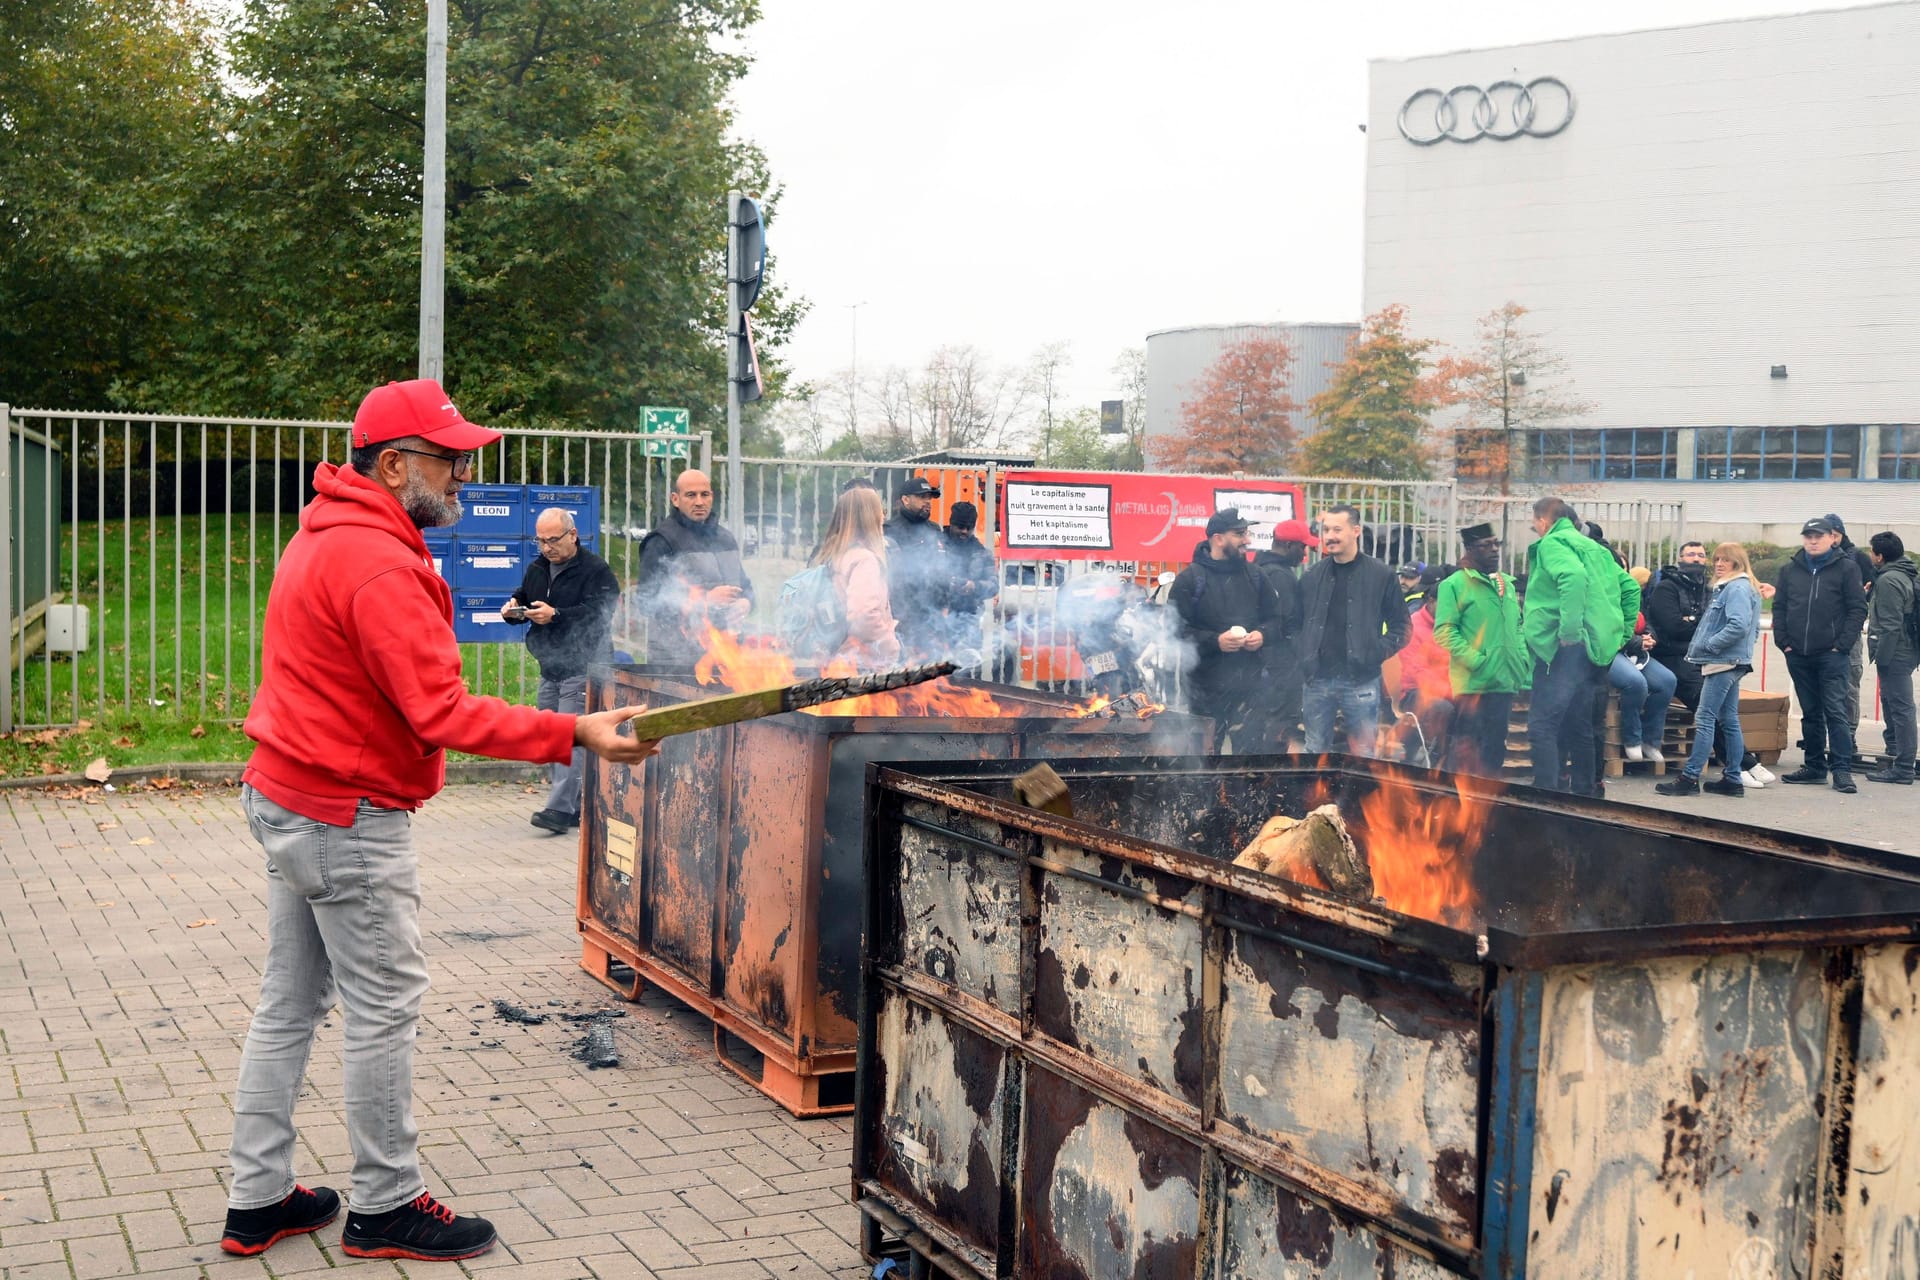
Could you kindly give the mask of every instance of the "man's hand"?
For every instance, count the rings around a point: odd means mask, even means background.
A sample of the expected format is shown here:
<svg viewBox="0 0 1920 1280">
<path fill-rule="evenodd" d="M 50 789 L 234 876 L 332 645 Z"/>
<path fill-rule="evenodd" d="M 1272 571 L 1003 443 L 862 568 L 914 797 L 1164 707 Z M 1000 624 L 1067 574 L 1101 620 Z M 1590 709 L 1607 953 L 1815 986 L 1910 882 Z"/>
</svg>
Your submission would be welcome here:
<svg viewBox="0 0 1920 1280">
<path fill-rule="evenodd" d="M 1220 650 L 1227 653 L 1242 651 L 1247 645 L 1249 637 L 1245 635 L 1235 635 L 1230 631 L 1219 633 L 1217 639 Z"/>
<path fill-rule="evenodd" d="M 1250 652 L 1261 650 L 1264 643 L 1264 634 L 1260 631 L 1256 630 L 1248 633 L 1243 643 L 1244 650 Z"/>
<path fill-rule="evenodd" d="M 576 717 L 574 742 L 603 759 L 616 763 L 636 763 L 658 752 L 658 740 L 640 739 L 621 732 L 629 720 L 648 711 L 647 707 L 624 707 Z"/>
<path fill-rule="evenodd" d="M 1763 599 L 1775 599 L 1777 588 L 1774 583 L 1762 583 L 1759 587 L 1759 593 Z"/>
<path fill-rule="evenodd" d="M 732 604 L 743 599 L 743 591 L 736 585 L 720 585 L 708 589 L 704 597 L 706 603 L 711 606 L 723 606 Z"/>
<path fill-rule="evenodd" d="M 1654 638 L 1651 632 L 1643 634 L 1640 640 L 1640 648 L 1644 651 L 1650 651 L 1654 644 Z"/>
<path fill-rule="evenodd" d="M 541 625 L 549 624 L 556 615 L 556 610 L 549 602 L 540 601 L 526 606 L 524 612 L 527 619 L 534 623 Z"/>
</svg>

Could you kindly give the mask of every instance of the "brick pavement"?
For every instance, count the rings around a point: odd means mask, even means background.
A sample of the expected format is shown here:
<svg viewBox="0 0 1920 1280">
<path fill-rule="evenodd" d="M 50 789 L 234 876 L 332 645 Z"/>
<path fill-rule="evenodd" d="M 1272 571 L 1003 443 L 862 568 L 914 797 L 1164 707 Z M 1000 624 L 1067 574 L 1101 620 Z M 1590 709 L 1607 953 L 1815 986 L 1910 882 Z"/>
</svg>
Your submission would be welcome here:
<svg viewBox="0 0 1920 1280">
<path fill-rule="evenodd" d="M 256 1260 L 220 1253 L 232 1083 L 265 948 L 263 880 L 234 788 L 177 789 L 77 796 L 0 790 L 0 1278 L 155 1276 L 169 1279 L 304 1276 L 342 1267 L 361 1277 L 510 1274 L 518 1280 L 796 1280 L 864 1275 L 848 1193 L 849 1121 L 796 1120 L 714 1062 L 707 1024 L 659 997 L 626 1006 L 577 967 L 573 841 L 541 835 L 526 822 L 538 798 L 517 784 L 452 787 L 417 817 L 432 988 L 423 1011 L 416 1062 L 417 1111 L 428 1184 L 459 1210 L 488 1215 L 502 1236 L 494 1252 L 464 1264 L 358 1261 L 338 1252 L 340 1224 L 277 1245 Z M 319 1035 L 300 1112 L 300 1179 L 345 1190 L 351 1163 L 339 1109 L 340 1035 L 337 1013 Z M 553 1014 L 615 1007 L 620 1067 L 592 1072 L 566 1055 L 581 1033 L 573 1024 L 509 1025 L 492 1016 L 494 996 Z"/>
</svg>

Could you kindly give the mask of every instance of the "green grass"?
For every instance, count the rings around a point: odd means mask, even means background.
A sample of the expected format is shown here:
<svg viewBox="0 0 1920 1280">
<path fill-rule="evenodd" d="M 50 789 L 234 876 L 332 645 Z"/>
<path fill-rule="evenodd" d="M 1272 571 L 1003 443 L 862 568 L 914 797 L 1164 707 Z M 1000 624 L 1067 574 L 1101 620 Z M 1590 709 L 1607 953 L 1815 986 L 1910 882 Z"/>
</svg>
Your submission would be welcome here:
<svg viewBox="0 0 1920 1280">
<path fill-rule="evenodd" d="M 38 653 L 14 673 L 14 723 L 35 726 L 0 738 L 0 776 L 15 777 L 74 771 L 103 756 L 114 767 L 173 762 L 239 762 L 250 753 L 251 743 L 239 730 L 259 676 L 258 646 L 277 550 L 297 530 L 297 518 L 241 515 L 82 523 L 65 531 L 54 572 L 65 602 L 83 604 L 90 611 L 90 648 L 78 655 Z M 538 672 L 518 645 L 461 646 L 469 688 L 520 703 L 533 702 Z"/>
</svg>

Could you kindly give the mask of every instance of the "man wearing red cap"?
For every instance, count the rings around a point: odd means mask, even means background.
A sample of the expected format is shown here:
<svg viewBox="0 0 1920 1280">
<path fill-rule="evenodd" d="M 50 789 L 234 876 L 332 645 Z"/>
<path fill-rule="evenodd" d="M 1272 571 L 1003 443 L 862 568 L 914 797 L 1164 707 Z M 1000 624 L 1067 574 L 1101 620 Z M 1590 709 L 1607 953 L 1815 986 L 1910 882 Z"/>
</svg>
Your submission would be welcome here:
<svg viewBox="0 0 1920 1280">
<path fill-rule="evenodd" d="M 459 493 L 476 451 L 501 435 L 465 420 L 435 381 L 392 382 L 366 396 L 353 421 L 349 465 L 318 464 L 315 494 L 282 556 L 266 609 L 261 683 L 244 726 L 257 745 L 243 776 L 242 798 L 252 832 L 267 854 L 268 951 L 236 1088 L 229 1209 L 221 1245 L 229 1253 L 253 1256 L 286 1236 L 317 1230 L 338 1214 L 339 1194 L 294 1183 L 295 1108 L 317 1024 L 337 999 L 343 1011 L 345 1120 L 355 1164 L 342 1249 L 348 1256 L 436 1260 L 474 1257 L 494 1245 L 494 1228 L 478 1217 L 457 1217 L 428 1193 L 421 1175 L 412 1107 L 414 1030 L 428 981 L 420 930 L 418 867 L 410 836 L 411 813 L 445 783 L 445 749 L 548 764 L 568 761 L 576 743 L 611 761 L 633 763 L 652 753 L 653 745 L 620 732 L 633 708 L 575 717 L 474 696 L 464 687 L 448 588 L 433 570 L 420 530 L 453 524 L 461 513 Z"/>
</svg>

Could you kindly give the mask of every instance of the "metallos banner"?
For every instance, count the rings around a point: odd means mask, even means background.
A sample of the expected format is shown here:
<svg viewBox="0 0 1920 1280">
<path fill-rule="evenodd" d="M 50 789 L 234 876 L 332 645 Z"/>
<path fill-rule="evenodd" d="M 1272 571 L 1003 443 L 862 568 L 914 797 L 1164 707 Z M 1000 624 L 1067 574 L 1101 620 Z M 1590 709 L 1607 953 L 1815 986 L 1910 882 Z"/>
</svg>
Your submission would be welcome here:
<svg viewBox="0 0 1920 1280">
<path fill-rule="evenodd" d="M 1266 545 L 1275 522 L 1304 517 L 1304 494 L 1298 486 L 1282 482 L 1201 476 L 1047 471 L 1002 472 L 999 520 L 1002 559 L 1024 560 L 1183 561 L 1190 558 L 1210 516 L 1219 509 L 1235 506 L 1249 522 L 1255 547 Z"/>
</svg>

